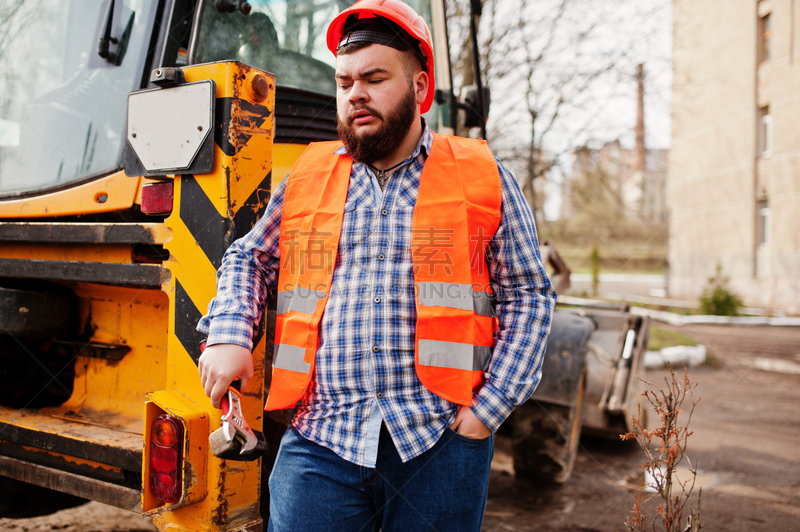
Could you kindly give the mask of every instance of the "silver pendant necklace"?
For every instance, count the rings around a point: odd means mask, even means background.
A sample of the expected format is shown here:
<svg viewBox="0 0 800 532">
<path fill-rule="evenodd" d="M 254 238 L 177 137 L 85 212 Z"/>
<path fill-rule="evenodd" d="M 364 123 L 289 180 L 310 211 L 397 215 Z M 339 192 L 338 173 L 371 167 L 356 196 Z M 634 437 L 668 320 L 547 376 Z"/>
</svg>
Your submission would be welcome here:
<svg viewBox="0 0 800 532">
<path fill-rule="evenodd" d="M 383 190 L 390 175 L 386 176 L 387 172 L 390 172 L 398 167 L 406 161 L 402 161 L 387 169 L 383 170 L 377 168 L 370 164 L 367 164 L 369 168 L 373 171 L 379 183 L 379 185 Z"/>
</svg>

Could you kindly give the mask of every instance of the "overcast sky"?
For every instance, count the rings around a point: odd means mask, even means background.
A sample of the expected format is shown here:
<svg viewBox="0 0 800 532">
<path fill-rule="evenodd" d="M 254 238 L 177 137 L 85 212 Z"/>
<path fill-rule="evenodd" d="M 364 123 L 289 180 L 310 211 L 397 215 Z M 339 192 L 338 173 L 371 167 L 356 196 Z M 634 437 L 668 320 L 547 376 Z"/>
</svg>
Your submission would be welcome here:
<svg viewBox="0 0 800 532">
<path fill-rule="evenodd" d="M 628 83 L 621 79 L 618 86 L 598 87 L 599 92 L 607 92 L 609 99 L 607 111 L 598 115 L 597 124 L 609 124 L 609 137 L 594 139 L 603 141 L 616 139 L 615 131 L 620 131 L 620 139 L 627 147 L 632 147 L 635 141 L 633 128 L 636 118 L 636 86 L 633 80 L 636 64 L 643 63 L 645 70 L 645 111 L 646 143 L 649 148 L 669 148 L 671 132 L 670 126 L 672 26 L 672 0 L 604 0 L 621 11 L 618 20 L 605 37 L 616 48 L 628 51 L 627 62 L 632 80 Z M 630 16 L 624 15 L 629 9 Z"/>
<path fill-rule="evenodd" d="M 571 149 L 580 146 L 600 147 L 604 142 L 619 139 L 624 147 L 634 147 L 637 103 L 636 67 L 640 62 L 645 67 L 645 114 L 646 144 L 648 148 L 669 148 L 671 137 L 670 123 L 672 28 L 672 0 L 570 0 L 567 11 L 560 19 L 555 44 L 537 73 L 541 100 L 555 102 L 559 93 L 549 93 L 548 84 L 562 76 L 581 71 L 601 70 L 611 63 L 612 68 L 597 77 L 583 94 L 576 96 L 575 88 L 560 89 L 570 103 L 560 108 L 558 121 L 544 142 L 545 150 L 551 154 L 560 154 L 560 169 L 569 172 Z M 503 143 L 514 143 L 516 139 L 530 138 L 530 127 L 524 106 L 513 95 L 522 90 L 526 79 L 509 76 L 501 81 L 489 79 L 493 100 L 490 114 L 489 141 L 501 150 Z M 537 50 L 536 38 L 545 40 L 560 5 L 561 0 L 529 0 L 523 4 L 523 13 L 515 16 L 531 21 L 529 36 L 532 48 Z M 555 219 L 560 209 L 559 170 L 550 174 L 551 184 L 547 188 L 546 218 Z M 537 137 L 548 119 L 546 103 L 538 120 Z M 573 45 L 574 35 L 589 31 L 591 37 Z M 523 65 L 522 59 L 509 55 L 505 60 Z M 514 0 L 498 0 L 501 4 L 518 5 Z M 481 24 L 482 34 L 486 29 L 486 12 Z M 492 128 L 497 135 L 506 136 L 492 138 Z M 505 12 L 500 14 L 507 20 L 509 13 Z"/>
<path fill-rule="evenodd" d="M 583 144 L 598 147 L 604 143 L 618 138 L 624 147 L 632 148 L 635 143 L 636 103 L 637 91 L 635 80 L 636 64 L 644 64 L 645 80 L 645 138 L 647 148 L 669 148 L 671 143 L 672 27 L 672 0 L 602 0 L 604 7 L 611 10 L 614 22 L 602 28 L 603 38 L 615 49 L 625 51 L 626 56 L 621 65 L 622 74 L 616 82 L 598 85 L 595 90 L 600 98 L 608 102 L 593 119 L 585 135 L 572 139 L 572 143 Z M 560 216 L 561 198 L 560 175 L 556 171 L 546 187 L 545 218 L 555 220 Z M 563 167 L 568 171 L 570 161 L 564 161 Z M 569 138 L 569 123 L 564 135 Z M 626 79 L 625 70 L 630 71 L 630 78 Z"/>
</svg>

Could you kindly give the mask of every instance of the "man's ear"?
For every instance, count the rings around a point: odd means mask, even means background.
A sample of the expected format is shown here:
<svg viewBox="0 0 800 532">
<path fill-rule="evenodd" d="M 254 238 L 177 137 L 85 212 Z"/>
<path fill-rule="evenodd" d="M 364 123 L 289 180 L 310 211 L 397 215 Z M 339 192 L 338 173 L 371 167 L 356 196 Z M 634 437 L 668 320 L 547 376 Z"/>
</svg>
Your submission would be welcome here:
<svg viewBox="0 0 800 532">
<path fill-rule="evenodd" d="M 416 98 L 416 102 L 418 105 L 422 105 L 426 99 L 428 92 L 430 89 L 430 79 L 428 73 L 421 69 L 414 74 L 413 83 Z"/>
</svg>

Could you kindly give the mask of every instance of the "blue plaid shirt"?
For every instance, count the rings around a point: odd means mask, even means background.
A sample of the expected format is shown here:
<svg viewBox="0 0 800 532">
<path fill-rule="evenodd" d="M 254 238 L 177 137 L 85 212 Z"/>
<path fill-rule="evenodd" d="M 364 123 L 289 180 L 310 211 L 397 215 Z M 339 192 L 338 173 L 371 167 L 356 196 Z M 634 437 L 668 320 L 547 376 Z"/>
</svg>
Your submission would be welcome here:
<svg viewBox="0 0 800 532">
<path fill-rule="evenodd" d="M 366 164 L 353 163 L 332 285 L 320 327 L 320 346 L 316 356 L 315 377 L 291 423 L 302 436 L 330 449 L 348 461 L 367 467 L 375 467 L 380 426 L 384 422 L 403 461 L 411 460 L 433 446 L 454 419 L 459 406 L 428 391 L 419 381 L 413 364 L 416 314 L 410 245 L 412 218 L 422 170 L 434 139 L 427 125 L 413 154 L 394 172 L 383 192 Z M 556 296 L 542 265 L 532 213 L 511 173 L 497 160 L 502 186 L 502 220 L 488 247 L 487 259 L 499 325 L 484 384 L 473 398 L 472 412 L 494 432 L 515 407 L 528 399 L 538 383 Z M 276 287 L 280 268 L 279 235 L 286 179 L 276 189 L 262 218 L 252 230 L 228 249 L 217 275 L 217 294 L 197 328 L 208 336 L 208 345 L 231 343 L 252 349 L 253 330 L 259 324 L 266 301 Z M 343 146 L 336 153 L 347 153 Z"/>
</svg>

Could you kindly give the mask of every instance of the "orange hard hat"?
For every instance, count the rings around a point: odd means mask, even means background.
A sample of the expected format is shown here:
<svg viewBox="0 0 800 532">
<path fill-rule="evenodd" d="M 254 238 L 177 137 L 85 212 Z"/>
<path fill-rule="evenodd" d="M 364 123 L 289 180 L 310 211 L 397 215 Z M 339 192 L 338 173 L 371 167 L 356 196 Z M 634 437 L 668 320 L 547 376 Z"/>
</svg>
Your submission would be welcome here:
<svg viewBox="0 0 800 532">
<path fill-rule="evenodd" d="M 355 15 L 357 19 L 362 20 L 378 17 L 382 17 L 391 21 L 398 25 L 412 37 L 418 41 L 420 49 L 424 57 L 420 58 L 426 68 L 430 82 L 429 90 L 420 110 L 423 114 L 431 108 L 435 90 L 433 47 L 431 33 L 424 19 L 409 6 L 400 0 L 359 0 L 355 4 L 339 13 L 330 24 L 327 31 L 327 45 L 332 54 L 337 55 L 337 50 L 343 36 L 345 23 L 350 16 Z"/>
</svg>

